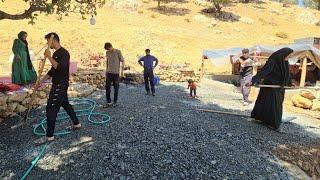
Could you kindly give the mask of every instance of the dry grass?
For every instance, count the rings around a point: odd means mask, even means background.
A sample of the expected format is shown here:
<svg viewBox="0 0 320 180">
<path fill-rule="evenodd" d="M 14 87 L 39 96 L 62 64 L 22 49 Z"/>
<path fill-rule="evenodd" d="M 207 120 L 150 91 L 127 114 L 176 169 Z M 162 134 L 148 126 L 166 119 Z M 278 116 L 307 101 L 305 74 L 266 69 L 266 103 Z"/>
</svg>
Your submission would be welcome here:
<svg viewBox="0 0 320 180">
<path fill-rule="evenodd" d="M 278 32 L 277 31 L 276 36 L 283 39 L 287 39 L 289 37 L 287 33 L 283 32 Z"/>
<path fill-rule="evenodd" d="M 179 5 L 179 8 L 188 9 L 187 13 L 183 15 L 176 15 L 160 14 L 153 10 L 157 6 L 157 2 L 153 1 L 145 1 L 137 12 L 127 12 L 124 10 L 117 10 L 113 9 L 108 6 L 98 10 L 97 23 L 95 26 L 91 26 L 88 20 L 83 20 L 77 15 L 71 13 L 69 17 L 64 17 L 63 21 L 58 21 L 56 16 L 48 16 L 40 15 L 34 26 L 28 25 L 28 20 L 15 21 L 9 20 L 0 20 L 0 61 L 6 61 L 11 53 L 12 42 L 20 30 L 24 30 L 29 32 L 29 39 L 30 49 L 36 51 L 42 47 L 45 42 L 43 36 L 50 31 L 55 31 L 61 36 L 62 44 L 70 51 L 72 59 L 78 61 L 87 57 L 89 53 L 100 54 L 104 54 L 103 44 L 107 41 L 112 42 L 115 47 L 121 49 L 128 63 L 141 71 L 140 67 L 136 63 L 138 55 L 144 55 L 144 48 L 150 48 L 153 54 L 157 56 L 161 63 L 179 63 L 190 62 L 194 68 L 198 69 L 201 64 L 201 54 L 204 49 L 225 48 L 242 46 L 247 47 L 256 44 L 270 44 L 291 43 L 294 39 L 312 36 L 320 36 L 319 26 L 303 24 L 294 19 L 294 14 L 306 11 L 305 9 L 295 7 L 283 8 L 280 4 L 268 1 L 264 4 L 261 4 L 261 9 L 257 9 L 251 4 L 234 4 L 234 6 L 226 7 L 224 10 L 239 16 L 251 17 L 256 23 L 249 29 L 247 24 L 238 21 L 232 22 L 228 22 L 218 21 L 215 31 L 209 28 L 207 23 L 198 22 L 193 20 L 194 16 L 199 14 L 203 8 L 195 5 L 192 1 Z M 20 12 L 24 4 L 21 4 L 21 0 L 11 0 L 4 3 L 0 3 L 1 10 L 8 10 L 11 12 Z M 280 39 L 274 38 L 276 32 L 286 32 L 291 35 L 285 39 Z M 215 67 L 209 67 L 210 63 L 206 63 L 210 71 L 215 70 Z M 272 13 L 273 8 L 282 13 L 280 14 Z M 258 20 L 264 18 L 268 17 L 265 23 Z M 269 22 L 275 22 L 278 26 L 273 26 Z M 0 74 L 11 72 L 7 68 L 7 72 L 1 71 Z M 314 11 L 319 18 L 320 12 Z M 216 31 L 223 32 L 217 35 Z"/>
</svg>

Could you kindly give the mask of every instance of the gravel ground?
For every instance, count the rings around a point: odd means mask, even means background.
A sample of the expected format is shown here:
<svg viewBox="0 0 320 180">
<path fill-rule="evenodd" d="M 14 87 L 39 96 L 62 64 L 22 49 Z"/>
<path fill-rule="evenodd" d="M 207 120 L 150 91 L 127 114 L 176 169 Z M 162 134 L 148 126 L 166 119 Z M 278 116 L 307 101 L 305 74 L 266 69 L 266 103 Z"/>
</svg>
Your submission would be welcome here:
<svg viewBox="0 0 320 180">
<path fill-rule="evenodd" d="M 166 83 L 157 87 L 157 93 L 155 97 L 144 95 L 144 90 L 142 86 L 121 85 L 119 105 L 108 109 L 96 108 L 96 112 L 103 112 L 109 114 L 112 118 L 111 122 L 105 125 L 92 125 L 85 118 L 81 118 L 84 128 L 67 136 L 57 137 L 55 142 L 51 143 L 47 149 L 45 154 L 31 173 L 28 179 L 274 179 L 293 179 L 294 175 L 272 154 L 273 149 L 282 144 L 291 144 L 306 145 L 319 143 L 319 128 L 312 128 L 314 132 L 308 131 L 305 124 L 301 125 L 295 121 L 283 125 L 283 133 L 277 133 L 259 124 L 253 123 L 247 118 L 195 111 L 195 107 L 203 107 L 245 114 L 253 107 L 244 107 L 238 102 L 241 96 L 235 91 L 233 87 L 226 84 L 205 80 L 199 89 L 199 99 L 188 98 L 185 83 L 181 84 Z M 13 118 L 0 126 L 0 179 L 19 179 L 27 168 L 41 147 L 34 146 L 33 141 L 36 137 L 32 133 L 32 123 L 14 130 L 9 127 L 18 123 L 18 118 Z M 89 97 L 101 104 L 105 102 L 104 91 L 98 91 Z M 39 110 L 32 112 L 33 118 L 43 117 L 44 106 Z M 57 128 L 58 129 L 67 124 L 62 122 Z"/>
</svg>

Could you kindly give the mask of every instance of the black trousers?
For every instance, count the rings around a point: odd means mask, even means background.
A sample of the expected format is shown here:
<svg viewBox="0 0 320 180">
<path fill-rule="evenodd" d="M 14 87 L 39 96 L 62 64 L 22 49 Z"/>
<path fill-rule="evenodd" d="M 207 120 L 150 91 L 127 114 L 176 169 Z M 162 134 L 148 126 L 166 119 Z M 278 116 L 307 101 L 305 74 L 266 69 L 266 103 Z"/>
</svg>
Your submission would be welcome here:
<svg viewBox="0 0 320 180">
<path fill-rule="evenodd" d="M 155 93 L 155 88 L 153 80 L 154 76 L 153 69 L 145 69 L 144 72 L 144 76 L 145 88 L 148 94 L 150 91 L 150 89 L 149 82 L 151 86 L 151 92 L 154 93 Z"/>
<path fill-rule="evenodd" d="M 71 119 L 74 125 L 78 125 L 79 121 L 73 108 L 70 104 L 68 100 L 67 92 L 69 84 L 68 86 L 67 82 L 66 84 L 53 84 L 50 91 L 49 97 L 46 108 L 47 126 L 47 137 L 53 137 L 57 115 L 60 109 L 60 107 L 63 107 Z"/>
<path fill-rule="evenodd" d="M 117 74 L 107 73 L 106 76 L 106 98 L 108 103 L 111 103 L 111 85 L 113 85 L 114 89 L 114 102 L 116 103 L 118 98 L 119 84 L 119 74 Z"/>
<path fill-rule="evenodd" d="M 196 96 L 196 89 L 194 89 L 190 88 L 190 96 L 192 97 L 194 93 L 194 96 Z"/>
</svg>

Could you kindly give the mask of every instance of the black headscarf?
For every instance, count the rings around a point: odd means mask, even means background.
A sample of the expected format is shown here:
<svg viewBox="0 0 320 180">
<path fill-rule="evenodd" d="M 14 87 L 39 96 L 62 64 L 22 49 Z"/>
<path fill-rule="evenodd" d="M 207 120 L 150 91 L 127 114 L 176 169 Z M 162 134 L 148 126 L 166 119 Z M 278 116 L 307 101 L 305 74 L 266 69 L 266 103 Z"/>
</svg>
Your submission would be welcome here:
<svg viewBox="0 0 320 180">
<path fill-rule="evenodd" d="M 18 34 L 18 38 L 26 45 L 26 50 L 25 48 L 27 55 L 27 63 L 29 70 L 32 70 L 32 64 L 28 48 L 28 42 L 22 37 L 28 33 L 24 31 L 22 31 Z"/>
<path fill-rule="evenodd" d="M 290 85 L 291 83 L 291 81 L 289 69 L 289 62 L 284 60 L 285 58 L 286 57 L 292 53 L 294 51 L 290 48 L 283 48 L 273 53 L 269 58 L 269 60 L 273 60 L 276 66 L 278 66 L 280 70 L 281 75 L 283 78 L 282 86 L 283 85 Z"/>
</svg>

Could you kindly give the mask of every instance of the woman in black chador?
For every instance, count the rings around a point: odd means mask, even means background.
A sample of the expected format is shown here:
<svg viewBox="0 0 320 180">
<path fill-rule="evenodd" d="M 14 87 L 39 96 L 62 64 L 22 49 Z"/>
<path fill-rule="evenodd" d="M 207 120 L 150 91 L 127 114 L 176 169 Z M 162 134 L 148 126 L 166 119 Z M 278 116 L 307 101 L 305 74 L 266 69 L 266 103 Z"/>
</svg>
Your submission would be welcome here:
<svg viewBox="0 0 320 180">
<path fill-rule="evenodd" d="M 281 124 L 283 108 L 283 103 L 285 92 L 285 88 L 261 88 L 258 96 L 253 110 L 250 117 L 260 121 L 273 129 L 278 130 Z M 260 72 L 259 72 L 252 78 L 252 82 L 246 85 L 259 84 L 262 79 L 262 84 L 269 85 L 291 86 L 292 84 L 289 71 L 289 66 L 288 59 L 289 55 L 294 51 L 289 48 L 282 48 L 271 55 L 266 63 Z"/>
</svg>

